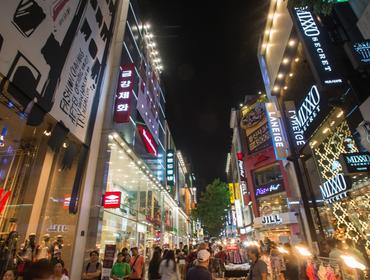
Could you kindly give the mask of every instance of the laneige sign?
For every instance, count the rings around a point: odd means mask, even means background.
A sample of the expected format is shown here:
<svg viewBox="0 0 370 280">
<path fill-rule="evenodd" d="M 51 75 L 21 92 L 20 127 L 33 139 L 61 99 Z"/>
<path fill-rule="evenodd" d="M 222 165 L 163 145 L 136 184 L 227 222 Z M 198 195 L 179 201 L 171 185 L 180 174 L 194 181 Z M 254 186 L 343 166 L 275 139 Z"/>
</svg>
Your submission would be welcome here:
<svg viewBox="0 0 370 280">
<path fill-rule="evenodd" d="M 330 57 L 330 42 L 324 29 L 317 20 L 315 15 L 311 12 L 307 6 L 303 7 L 295 7 L 292 11 L 292 18 L 294 19 L 296 28 L 301 39 L 308 54 L 308 58 L 314 73 L 315 78 L 321 87 L 336 86 L 341 85 L 343 81 L 334 64 L 334 59 Z"/>
<path fill-rule="evenodd" d="M 313 121 L 314 121 L 320 111 L 320 103 L 321 97 L 317 87 L 313 85 L 303 101 L 301 105 L 298 110 L 298 121 L 303 132 L 305 132 Z"/>
</svg>

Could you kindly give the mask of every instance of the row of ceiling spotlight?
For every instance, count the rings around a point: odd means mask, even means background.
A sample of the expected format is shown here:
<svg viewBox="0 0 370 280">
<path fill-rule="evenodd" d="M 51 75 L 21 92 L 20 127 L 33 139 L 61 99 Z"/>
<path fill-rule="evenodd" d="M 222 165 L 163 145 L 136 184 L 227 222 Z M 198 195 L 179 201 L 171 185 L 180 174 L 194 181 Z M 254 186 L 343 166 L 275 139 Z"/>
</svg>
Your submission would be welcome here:
<svg viewBox="0 0 370 280">
<path fill-rule="evenodd" d="M 149 51 L 150 57 L 157 71 L 161 73 L 162 72 L 164 68 L 161 62 L 161 58 L 159 57 L 159 53 L 157 49 L 156 48 L 157 45 L 155 41 L 154 40 L 154 36 L 152 32 L 151 34 L 150 28 L 151 30 L 151 25 L 147 23 L 144 26 L 144 35 L 147 47 Z"/>
</svg>

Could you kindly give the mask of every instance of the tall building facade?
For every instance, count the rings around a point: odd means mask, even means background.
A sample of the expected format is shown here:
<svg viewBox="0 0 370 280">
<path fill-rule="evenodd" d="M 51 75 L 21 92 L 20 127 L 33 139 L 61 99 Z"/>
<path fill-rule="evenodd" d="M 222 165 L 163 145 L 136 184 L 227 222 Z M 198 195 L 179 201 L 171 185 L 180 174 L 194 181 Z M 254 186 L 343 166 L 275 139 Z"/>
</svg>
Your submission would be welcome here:
<svg viewBox="0 0 370 280">
<path fill-rule="evenodd" d="M 259 62 L 269 103 L 268 115 L 270 126 L 285 133 L 277 133 L 274 143 L 275 155 L 280 154 L 287 167 L 287 171 L 299 186 L 296 204 L 301 210 L 307 239 L 312 242 L 314 249 L 320 249 L 321 241 L 329 237 L 341 239 L 349 238 L 361 244 L 369 251 L 368 230 L 364 224 L 369 224 L 368 215 L 369 176 L 367 162 L 359 163 L 367 167 L 350 169 L 358 163 L 351 162 L 362 156 L 367 159 L 366 141 L 367 126 L 364 112 L 368 105 L 364 103 L 369 94 L 369 89 L 364 85 L 369 84 L 369 65 L 366 59 L 368 43 L 361 28 L 360 19 L 348 2 L 335 4 L 332 12 L 329 16 L 317 15 L 307 7 L 298 7 L 288 8 L 286 1 L 271 1 L 258 51 Z"/>
</svg>

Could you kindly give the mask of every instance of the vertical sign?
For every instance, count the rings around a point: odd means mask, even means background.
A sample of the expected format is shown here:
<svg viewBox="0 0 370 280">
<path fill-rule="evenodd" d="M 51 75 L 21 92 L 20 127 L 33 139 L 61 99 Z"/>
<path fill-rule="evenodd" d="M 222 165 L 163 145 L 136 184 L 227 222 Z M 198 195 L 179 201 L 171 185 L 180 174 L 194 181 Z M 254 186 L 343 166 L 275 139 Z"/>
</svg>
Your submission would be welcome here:
<svg viewBox="0 0 370 280">
<path fill-rule="evenodd" d="M 243 221 L 243 216 L 241 208 L 240 200 L 236 199 L 235 202 L 235 211 L 236 215 L 237 227 L 240 228 L 244 226 Z"/>
<path fill-rule="evenodd" d="M 230 202 L 232 204 L 234 204 L 235 200 L 234 185 L 233 183 L 229 183 L 228 186 L 229 190 Z"/>
<path fill-rule="evenodd" d="M 111 275 L 111 272 L 113 265 L 116 249 L 116 245 L 111 244 L 107 244 L 106 246 L 105 244 L 105 249 L 103 262 L 103 266 L 101 278 L 103 280 L 109 280 Z"/>
<path fill-rule="evenodd" d="M 238 169 L 239 171 L 240 185 L 239 187 L 242 193 L 243 200 L 242 201 L 242 205 L 244 205 L 249 202 L 247 186 L 247 180 L 244 167 L 243 157 L 243 153 L 239 152 L 237 154 Z"/>
<path fill-rule="evenodd" d="M 342 78 L 337 68 L 334 64 L 334 60 L 331 56 L 330 43 L 326 30 L 321 26 L 313 12 L 310 11 L 308 6 L 303 7 L 296 7 L 292 9 L 292 17 L 301 40 L 308 55 L 307 57 L 314 75 L 315 79 L 322 88 L 341 85 L 343 82 Z"/>
<path fill-rule="evenodd" d="M 298 120 L 297 113 L 294 102 L 292 101 L 286 101 L 285 104 L 285 109 L 288 120 L 290 130 L 290 134 L 293 135 L 294 139 L 294 145 L 297 150 L 298 150 L 303 147 L 306 143 L 303 130 L 302 129 L 300 125 Z"/>
<path fill-rule="evenodd" d="M 281 113 L 277 109 L 274 103 L 266 103 L 266 107 L 271 135 L 273 140 L 273 144 L 276 158 L 282 160 L 280 159 L 285 159 L 288 157 L 289 153 L 289 148 L 287 138 L 282 125 Z"/>
<path fill-rule="evenodd" d="M 172 150 L 167 150 L 166 161 L 166 169 L 167 185 L 172 186 L 174 186 L 175 182 L 174 165 L 175 167 L 174 156 L 174 150 L 170 149 Z"/>
<path fill-rule="evenodd" d="M 135 67 L 133 63 L 127 64 L 120 66 L 120 73 L 118 81 L 117 91 L 115 97 L 114 120 L 117 123 L 125 123 L 129 122 L 129 118 L 131 114 L 131 105 L 132 93 L 134 81 L 134 73 Z"/>
<path fill-rule="evenodd" d="M 0 189 L 0 214 L 2 213 L 6 205 L 6 204 L 9 199 L 11 193 L 9 192 L 11 191 L 7 191 L 1 188 Z"/>
</svg>

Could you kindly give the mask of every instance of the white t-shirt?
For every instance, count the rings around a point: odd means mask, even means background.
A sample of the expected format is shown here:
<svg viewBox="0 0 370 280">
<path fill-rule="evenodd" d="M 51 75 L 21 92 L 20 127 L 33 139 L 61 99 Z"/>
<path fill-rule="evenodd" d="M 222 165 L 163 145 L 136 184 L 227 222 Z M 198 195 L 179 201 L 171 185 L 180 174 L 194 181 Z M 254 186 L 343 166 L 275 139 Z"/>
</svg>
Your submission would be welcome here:
<svg viewBox="0 0 370 280">
<path fill-rule="evenodd" d="M 167 260 L 162 260 L 160 264 L 159 271 L 160 276 L 161 274 L 161 280 L 176 280 L 178 279 L 177 275 L 177 271 L 178 270 L 174 269 L 176 265 L 174 261 L 170 260 L 168 264 L 168 266 L 166 266 Z"/>
</svg>

